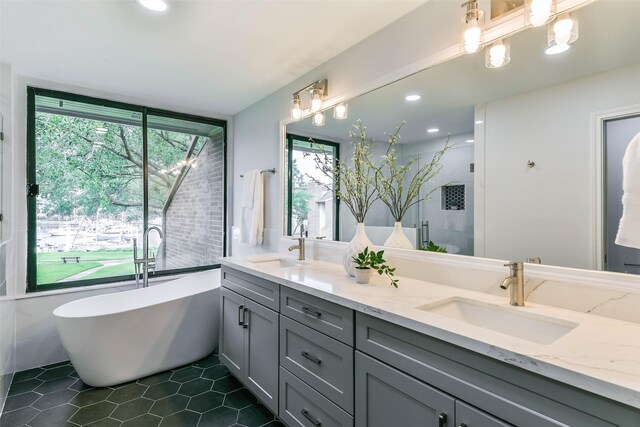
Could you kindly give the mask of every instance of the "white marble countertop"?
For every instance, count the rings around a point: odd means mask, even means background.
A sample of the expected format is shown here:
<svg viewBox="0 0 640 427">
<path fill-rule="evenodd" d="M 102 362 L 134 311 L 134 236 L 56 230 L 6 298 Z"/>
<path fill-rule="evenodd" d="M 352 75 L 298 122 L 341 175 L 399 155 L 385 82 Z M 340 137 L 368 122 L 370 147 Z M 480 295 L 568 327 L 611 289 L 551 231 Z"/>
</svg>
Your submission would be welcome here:
<svg viewBox="0 0 640 427">
<path fill-rule="evenodd" d="M 640 325 L 528 302 L 525 307 L 511 307 L 507 297 L 488 294 L 430 282 L 400 277 L 399 288 L 392 288 L 384 276 L 373 275 L 369 285 L 356 284 L 354 279 L 347 275 L 341 265 L 307 259 L 301 267 L 276 267 L 268 263 L 250 262 L 251 257 L 227 257 L 222 260 L 222 264 L 319 297 L 390 322 L 428 335 L 576 387 L 640 409 Z M 417 307 L 446 300 L 453 297 L 466 298 L 498 306 L 502 309 L 541 315 L 579 324 L 574 329 L 550 344 L 542 344 L 490 330 L 421 310 Z M 266 259 L 282 258 L 280 254 L 262 256 Z"/>
</svg>

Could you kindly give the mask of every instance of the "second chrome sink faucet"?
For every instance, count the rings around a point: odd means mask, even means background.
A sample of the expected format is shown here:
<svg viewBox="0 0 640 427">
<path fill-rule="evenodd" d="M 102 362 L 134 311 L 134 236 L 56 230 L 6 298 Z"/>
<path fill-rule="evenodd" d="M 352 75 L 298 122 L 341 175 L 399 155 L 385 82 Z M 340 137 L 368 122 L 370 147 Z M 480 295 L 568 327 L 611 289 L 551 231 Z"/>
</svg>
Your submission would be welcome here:
<svg viewBox="0 0 640 427">
<path fill-rule="evenodd" d="M 516 306 L 524 306 L 524 266 L 522 262 L 513 262 L 505 264 L 506 267 L 510 267 L 510 276 L 504 279 L 500 287 L 504 289 L 510 288 L 510 304 Z"/>
<path fill-rule="evenodd" d="M 296 249 L 300 250 L 299 251 L 299 255 L 298 259 L 302 261 L 305 260 L 305 245 L 304 226 L 305 225 L 301 224 L 300 233 L 300 237 L 294 238 L 292 239 L 298 241 L 298 245 L 294 245 L 289 247 L 288 249 L 290 252 Z"/>
</svg>

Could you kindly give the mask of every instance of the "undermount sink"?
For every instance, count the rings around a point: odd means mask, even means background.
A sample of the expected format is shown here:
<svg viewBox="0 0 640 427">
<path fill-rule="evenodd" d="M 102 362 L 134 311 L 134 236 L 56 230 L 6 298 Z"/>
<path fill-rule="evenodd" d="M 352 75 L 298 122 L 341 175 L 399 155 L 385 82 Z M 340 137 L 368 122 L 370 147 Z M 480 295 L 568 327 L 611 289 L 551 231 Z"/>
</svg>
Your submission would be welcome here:
<svg viewBox="0 0 640 427">
<path fill-rule="evenodd" d="M 480 302 L 464 298 L 455 297 L 436 303 L 415 307 L 419 310 L 431 313 L 457 321 L 488 329 L 503 334 L 541 344 L 551 344 L 578 326 L 576 323 L 521 311 L 522 309 L 513 307 L 502 307 L 497 305 Z"/>
<path fill-rule="evenodd" d="M 266 258 L 264 259 L 257 259 L 249 260 L 249 262 L 255 263 L 261 266 L 265 267 L 280 268 L 301 267 L 305 265 L 305 261 L 286 258 L 279 258 L 275 259 L 271 258 L 271 259 Z"/>
</svg>

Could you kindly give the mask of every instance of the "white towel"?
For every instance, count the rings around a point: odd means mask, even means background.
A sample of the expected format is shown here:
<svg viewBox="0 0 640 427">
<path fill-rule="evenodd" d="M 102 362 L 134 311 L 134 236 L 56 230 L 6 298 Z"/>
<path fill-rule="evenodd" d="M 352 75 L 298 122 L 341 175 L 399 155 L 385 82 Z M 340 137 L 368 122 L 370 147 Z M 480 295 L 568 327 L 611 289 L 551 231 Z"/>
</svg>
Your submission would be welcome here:
<svg viewBox="0 0 640 427">
<path fill-rule="evenodd" d="M 623 207 L 623 214 L 621 218 L 618 231 L 615 242 L 618 245 L 635 248 L 640 248 L 640 132 L 631 141 L 628 146 L 625 153 L 622 164 L 623 174 L 623 195 L 622 199 Z"/>
<path fill-rule="evenodd" d="M 263 243 L 264 220 L 264 186 L 262 174 L 258 170 L 256 175 L 253 170 L 245 174 L 245 179 L 253 177 L 254 184 L 253 187 L 251 207 L 245 207 L 243 202 L 241 217 L 241 241 L 247 243 L 254 247 Z M 243 200 L 244 198 L 244 187 L 243 189 Z"/>
<path fill-rule="evenodd" d="M 241 208 L 252 208 L 257 177 L 260 175 L 260 170 L 255 169 L 247 171 L 243 175 L 243 186 L 241 202 Z"/>
</svg>

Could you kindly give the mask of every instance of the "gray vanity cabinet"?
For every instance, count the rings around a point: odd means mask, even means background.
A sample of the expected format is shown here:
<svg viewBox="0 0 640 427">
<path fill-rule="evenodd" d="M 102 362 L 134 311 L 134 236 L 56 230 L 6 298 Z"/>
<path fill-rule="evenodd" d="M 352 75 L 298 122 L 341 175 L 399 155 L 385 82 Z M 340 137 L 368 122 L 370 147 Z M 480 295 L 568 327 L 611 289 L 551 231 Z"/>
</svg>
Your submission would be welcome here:
<svg viewBox="0 0 640 427">
<path fill-rule="evenodd" d="M 265 302 L 272 306 L 274 302 L 279 303 L 279 285 L 231 269 L 223 268 L 223 278 L 221 292 L 221 318 L 219 344 L 219 356 L 222 363 L 266 406 L 276 414 L 278 410 L 278 391 L 279 387 L 278 372 L 278 349 L 279 317 L 278 312 L 261 304 Z"/>
<path fill-rule="evenodd" d="M 512 427 L 513 425 L 502 421 L 461 401 L 456 401 L 455 409 L 456 415 L 456 420 L 455 427 Z"/>
<path fill-rule="evenodd" d="M 448 395 L 393 368 L 359 352 L 356 352 L 355 389 L 356 398 L 355 427 L 417 426 L 432 427 L 444 427 L 453 426 L 455 414 L 455 399 Z"/>
</svg>

